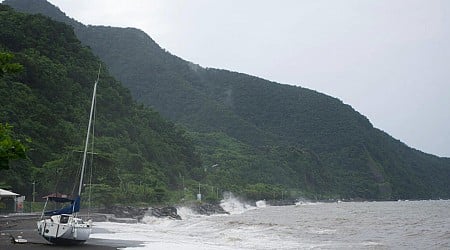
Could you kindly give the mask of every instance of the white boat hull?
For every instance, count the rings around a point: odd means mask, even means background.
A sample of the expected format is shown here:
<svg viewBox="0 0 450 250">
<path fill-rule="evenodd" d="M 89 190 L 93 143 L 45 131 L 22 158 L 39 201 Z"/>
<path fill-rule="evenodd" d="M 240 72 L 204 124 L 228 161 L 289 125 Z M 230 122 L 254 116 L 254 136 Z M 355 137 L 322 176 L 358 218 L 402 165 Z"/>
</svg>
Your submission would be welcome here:
<svg viewBox="0 0 450 250">
<path fill-rule="evenodd" d="M 71 215 L 56 215 L 48 219 L 41 220 L 37 223 L 38 229 L 38 233 L 48 241 L 55 244 L 61 244 L 68 245 L 81 244 L 88 240 L 90 236 L 91 230 L 91 222 L 84 222 L 82 219 L 74 217 Z"/>
</svg>

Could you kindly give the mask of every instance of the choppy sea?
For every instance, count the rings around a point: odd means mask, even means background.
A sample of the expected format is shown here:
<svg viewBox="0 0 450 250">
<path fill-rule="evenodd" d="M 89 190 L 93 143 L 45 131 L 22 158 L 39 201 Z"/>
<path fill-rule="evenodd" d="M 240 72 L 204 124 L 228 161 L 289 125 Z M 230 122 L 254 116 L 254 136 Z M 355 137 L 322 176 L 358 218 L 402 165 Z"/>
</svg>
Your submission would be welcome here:
<svg viewBox="0 0 450 250">
<path fill-rule="evenodd" d="M 290 206 L 266 206 L 264 201 L 258 202 L 253 206 L 240 202 L 232 196 L 222 202 L 222 207 L 230 213 L 229 215 L 218 215 L 208 216 L 198 215 L 186 208 L 177 208 L 183 220 L 164 219 L 147 216 L 139 224 L 128 224 L 107 222 L 95 223 L 95 230 L 91 237 L 106 240 L 139 241 L 143 243 L 138 247 L 129 247 L 125 249 L 203 249 L 207 250 L 246 249 L 450 249 L 450 200 L 403 201 L 381 202 L 346 202 L 324 203 L 303 202 Z"/>
</svg>

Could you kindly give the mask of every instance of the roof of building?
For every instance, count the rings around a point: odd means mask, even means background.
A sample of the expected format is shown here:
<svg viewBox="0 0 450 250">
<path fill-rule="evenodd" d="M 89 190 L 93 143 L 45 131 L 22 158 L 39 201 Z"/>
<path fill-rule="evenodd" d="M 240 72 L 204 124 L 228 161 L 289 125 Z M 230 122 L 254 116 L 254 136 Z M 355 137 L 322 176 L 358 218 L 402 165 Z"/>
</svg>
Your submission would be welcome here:
<svg viewBox="0 0 450 250">
<path fill-rule="evenodd" d="M 15 196 L 19 196 L 19 194 L 3 189 L 0 189 L 0 196 L 2 197 Z"/>
</svg>

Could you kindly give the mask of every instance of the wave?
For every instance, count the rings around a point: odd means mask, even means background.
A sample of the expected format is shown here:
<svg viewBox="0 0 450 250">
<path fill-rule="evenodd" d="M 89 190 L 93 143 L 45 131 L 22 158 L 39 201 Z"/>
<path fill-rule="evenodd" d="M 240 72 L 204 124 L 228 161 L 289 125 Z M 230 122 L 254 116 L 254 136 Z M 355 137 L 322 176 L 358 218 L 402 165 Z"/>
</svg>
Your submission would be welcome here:
<svg viewBox="0 0 450 250">
<path fill-rule="evenodd" d="M 223 194 L 225 198 L 222 200 L 220 204 L 222 208 L 226 211 L 231 214 L 240 214 L 253 209 L 262 208 L 267 206 L 266 201 L 264 200 L 256 201 L 254 204 L 256 205 L 251 205 L 251 202 L 235 196 L 232 192 L 227 192 Z"/>
<path fill-rule="evenodd" d="M 177 213 L 183 220 L 186 219 L 194 218 L 202 216 L 204 216 L 205 215 L 201 215 L 195 212 L 190 208 L 188 207 L 183 206 L 181 207 L 177 207 Z"/>
<path fill-rule="evenodd" d="M 245 199 L 235 196 L 232 192 L 227 192 L 223 194 L 225 198 L 220 202 L 220 206 L 229 214 L 233 215 L 237 214 L 241 214 L 247 211 L 256 209 L 260 208 L 264 208 L 268 206 L 265 200 L 262 200 L 254 202 L 246 201 Z M 181 218 L 183 220 L 187 220 L 199 218 L 212 215 L 215 216 L 223 216 L 228 214 L 212 214 L 208 215 L 204 214 L 200 214 L 190 207 L 188 206 L 177 206 L 177 213 Z M 157 224 L 161 225 L 166 224 L 172 224 L 173 218 L 165 217 L 156 217 L 148 213 L 142 218 L 141 222 L 145 224 Z"/>
</svg>

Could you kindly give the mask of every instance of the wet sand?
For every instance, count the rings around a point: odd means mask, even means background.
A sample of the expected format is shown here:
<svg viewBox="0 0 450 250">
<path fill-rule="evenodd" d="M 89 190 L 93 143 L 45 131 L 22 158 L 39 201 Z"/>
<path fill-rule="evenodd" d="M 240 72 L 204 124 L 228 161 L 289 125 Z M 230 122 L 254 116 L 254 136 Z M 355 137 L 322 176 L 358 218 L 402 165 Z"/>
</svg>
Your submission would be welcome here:
<svg viewBox="0 0 450 250">
<path fill-rule="evenodd" d="M 36 223 L 39 219 L 39 215 L 35 214 L 29 214 L 27 215 L 16 215 L 4 216 L 0 215 L 0 249 L 27 249 L 42 250 L 71 249 L 94 250 L 109 250 L 130 247 L 135 247 L 140 245 L 140 242 L 130 241 L 115 241 L 95 239 L 90 239 L 84 244 L 73 246 L 62 246 L 54 245 L 48 242 L 39 235 L 37 234 Z M 27 241 L 26 243 L 14 243 L 14 239 L 19 239 L 21 238 Z M 93 227 L 93 234 L 97 230 Z"/>
</svg>

